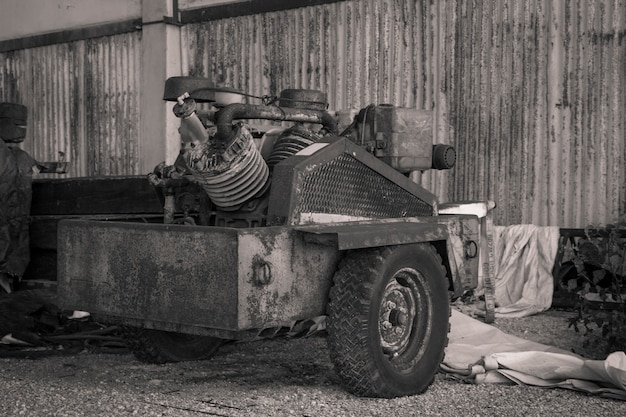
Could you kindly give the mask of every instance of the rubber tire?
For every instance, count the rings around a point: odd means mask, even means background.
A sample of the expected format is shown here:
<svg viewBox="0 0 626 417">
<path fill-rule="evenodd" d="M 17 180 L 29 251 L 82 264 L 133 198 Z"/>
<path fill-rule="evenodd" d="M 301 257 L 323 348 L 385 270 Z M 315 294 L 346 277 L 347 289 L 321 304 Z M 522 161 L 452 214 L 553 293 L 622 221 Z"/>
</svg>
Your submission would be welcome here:
<svg viewBox="0 0 626 417">
<path fill-rule="evenodd" d="M 131 328 L 127 328 L 124 333 L 127 345 L 137 359 L 143 362 L 161 364 L 171 362 L 175 362 L 190 361 L 208 359 L 215 355 L 219 348 L 223 343 L 223 339 L 205 336 L 190 335 L 186 334 L 149 329 Z"/>
<path fill-rule="evenodd" d="M 335 369 L 346 389 L 353 394 L 360 396 L 391 398 L 422 393 L 432 382 L 442 360 L 448 340 L 450 309 L 447 280 L 441 258 L 431 244 L 411 244 L 361 250 L 348 253 L 340 265 L 334 277 L 328 308 L 328 346 Z M 381 311 L 385 308 L 382 304 L 388 284 L 399 286 L 395 278 L 405 267 L 407 271 L 417 271 L 415 282 L 420 295 L 415 298 L 416 313 L 406 327 L 406 348 L 393 362 L 383 351 L 382 331 L 379 323 Z"/>
</svg>

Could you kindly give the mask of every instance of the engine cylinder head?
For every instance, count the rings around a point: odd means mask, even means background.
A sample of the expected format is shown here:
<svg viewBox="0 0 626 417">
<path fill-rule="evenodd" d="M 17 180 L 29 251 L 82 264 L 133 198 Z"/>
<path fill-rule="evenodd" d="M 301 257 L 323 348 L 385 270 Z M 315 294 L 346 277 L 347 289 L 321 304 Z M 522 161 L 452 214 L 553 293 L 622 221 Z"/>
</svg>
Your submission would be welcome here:
<svg viewBox="0 0 626 417">
<path fill-rule="evenodd" d="M 218 207 L 224 210 L 236 210 L 243 204 L 265 192 L 269 186 L 269 169 L 258 150 L 249 131 L 240 125 L 236 131 L 234 140 L 230 143 L 226 149 L 222 149 L 223 142 L 209 142 L 196 147 L 184 154 L 189 168 L 196 182 L 201 185 L 213 203 Z"/>
<path fill-rule="evenodd" d="M 301 150 L 318 141 L 322 137 L 318 133 L 306 128 L 302 125 L 296 125 L 283 132 L 279 138 L 277 139 L 267 160 L 267 164 L 271 167 L 295 154 Z"/>
</svg>

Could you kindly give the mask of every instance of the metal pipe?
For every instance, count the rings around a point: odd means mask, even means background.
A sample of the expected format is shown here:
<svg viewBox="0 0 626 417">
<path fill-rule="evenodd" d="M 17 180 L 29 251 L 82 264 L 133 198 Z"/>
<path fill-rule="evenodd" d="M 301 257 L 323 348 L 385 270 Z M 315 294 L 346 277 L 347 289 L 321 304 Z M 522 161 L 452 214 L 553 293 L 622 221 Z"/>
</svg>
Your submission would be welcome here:
<svg viewBox="0 0 626 417">
<path fill-rule="evenodd" d="M 209 134 L 196 113 L 197 108 L 195 100 L 189 97 L 189 93 L 187 92 L 177 98 L 177 103 L 172 109 L 174 114 L 181 119 L 181 127 L 179 131 L 181 138 L 184 142 L 192 142 L 196 145 L 207 142 L 209 138 Z"/>
<path fill-rule="evenodd" d="M 227 106 L 217 113 L 217 139 L 227 142 L 233 137 L 234 133 L 232 125 L 232 121 L 238 119 L 257 119 L 301 122 L 322 124 L 330 133 L 337 133 L 336 121 L 328 112 L 315 110 L 289 108 L 276 106 L 256 105 L 238 103 L 234 103 Z"/>
</svg>

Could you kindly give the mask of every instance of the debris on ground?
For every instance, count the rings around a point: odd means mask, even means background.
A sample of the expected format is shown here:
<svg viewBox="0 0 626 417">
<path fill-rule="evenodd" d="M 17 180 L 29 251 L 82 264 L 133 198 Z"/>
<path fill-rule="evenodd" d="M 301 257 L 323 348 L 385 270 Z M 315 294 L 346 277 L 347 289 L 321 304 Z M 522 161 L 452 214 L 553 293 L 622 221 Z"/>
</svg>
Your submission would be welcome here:
<svg viewBox="0 0 626 417">
<path fill-rule="evenodd" d="M 9 293 L 0 293 L 0 357 L 36 358 L 45 356 L 77 353 L 84 350 L 97 352 L 118 353 L 128 353 L 127 349 L 119 327 L 94 322 L 87 313 L 60 310 L 56 304 L 56 293 L 52 290 L 42 289 L 20 290 Z"/>
</svg>

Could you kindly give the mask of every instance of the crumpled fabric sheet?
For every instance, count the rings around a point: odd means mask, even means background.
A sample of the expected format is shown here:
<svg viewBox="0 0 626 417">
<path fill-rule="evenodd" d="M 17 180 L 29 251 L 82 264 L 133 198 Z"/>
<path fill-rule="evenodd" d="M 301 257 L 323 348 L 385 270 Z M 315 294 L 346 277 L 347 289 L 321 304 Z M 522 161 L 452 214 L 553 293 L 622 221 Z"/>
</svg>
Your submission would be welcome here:
<svg viewBox="0 0 626 417">
<path fill-rule="evenodd" d="M 557 387 L 579 391 L 594 395 L 626 401 L 626 355 L 622 352 L 614 352 L 604 360 L 587 360 L 580 356 L 564 350 L 530 341 L 507 334 L 492 326 L 453 310 L 450 321 L 451 326 L 449 342 L 441 368 L 445 372 L 474 383 L 491 383 L 529 385 L 547 388 Z"/>
<path fill-rule="evenodd" d="M 494 226 L 493 231 L 495 294 L 496 307 L 495 312 L 495 317 L 522 317 L 532 315 L 549 309 L 552 302 L 554 283 L 552 271 L 558 247 L 560 232 L 559 227 L 543 227 L 525 224 L 527 225 Z"/>
</svg>

